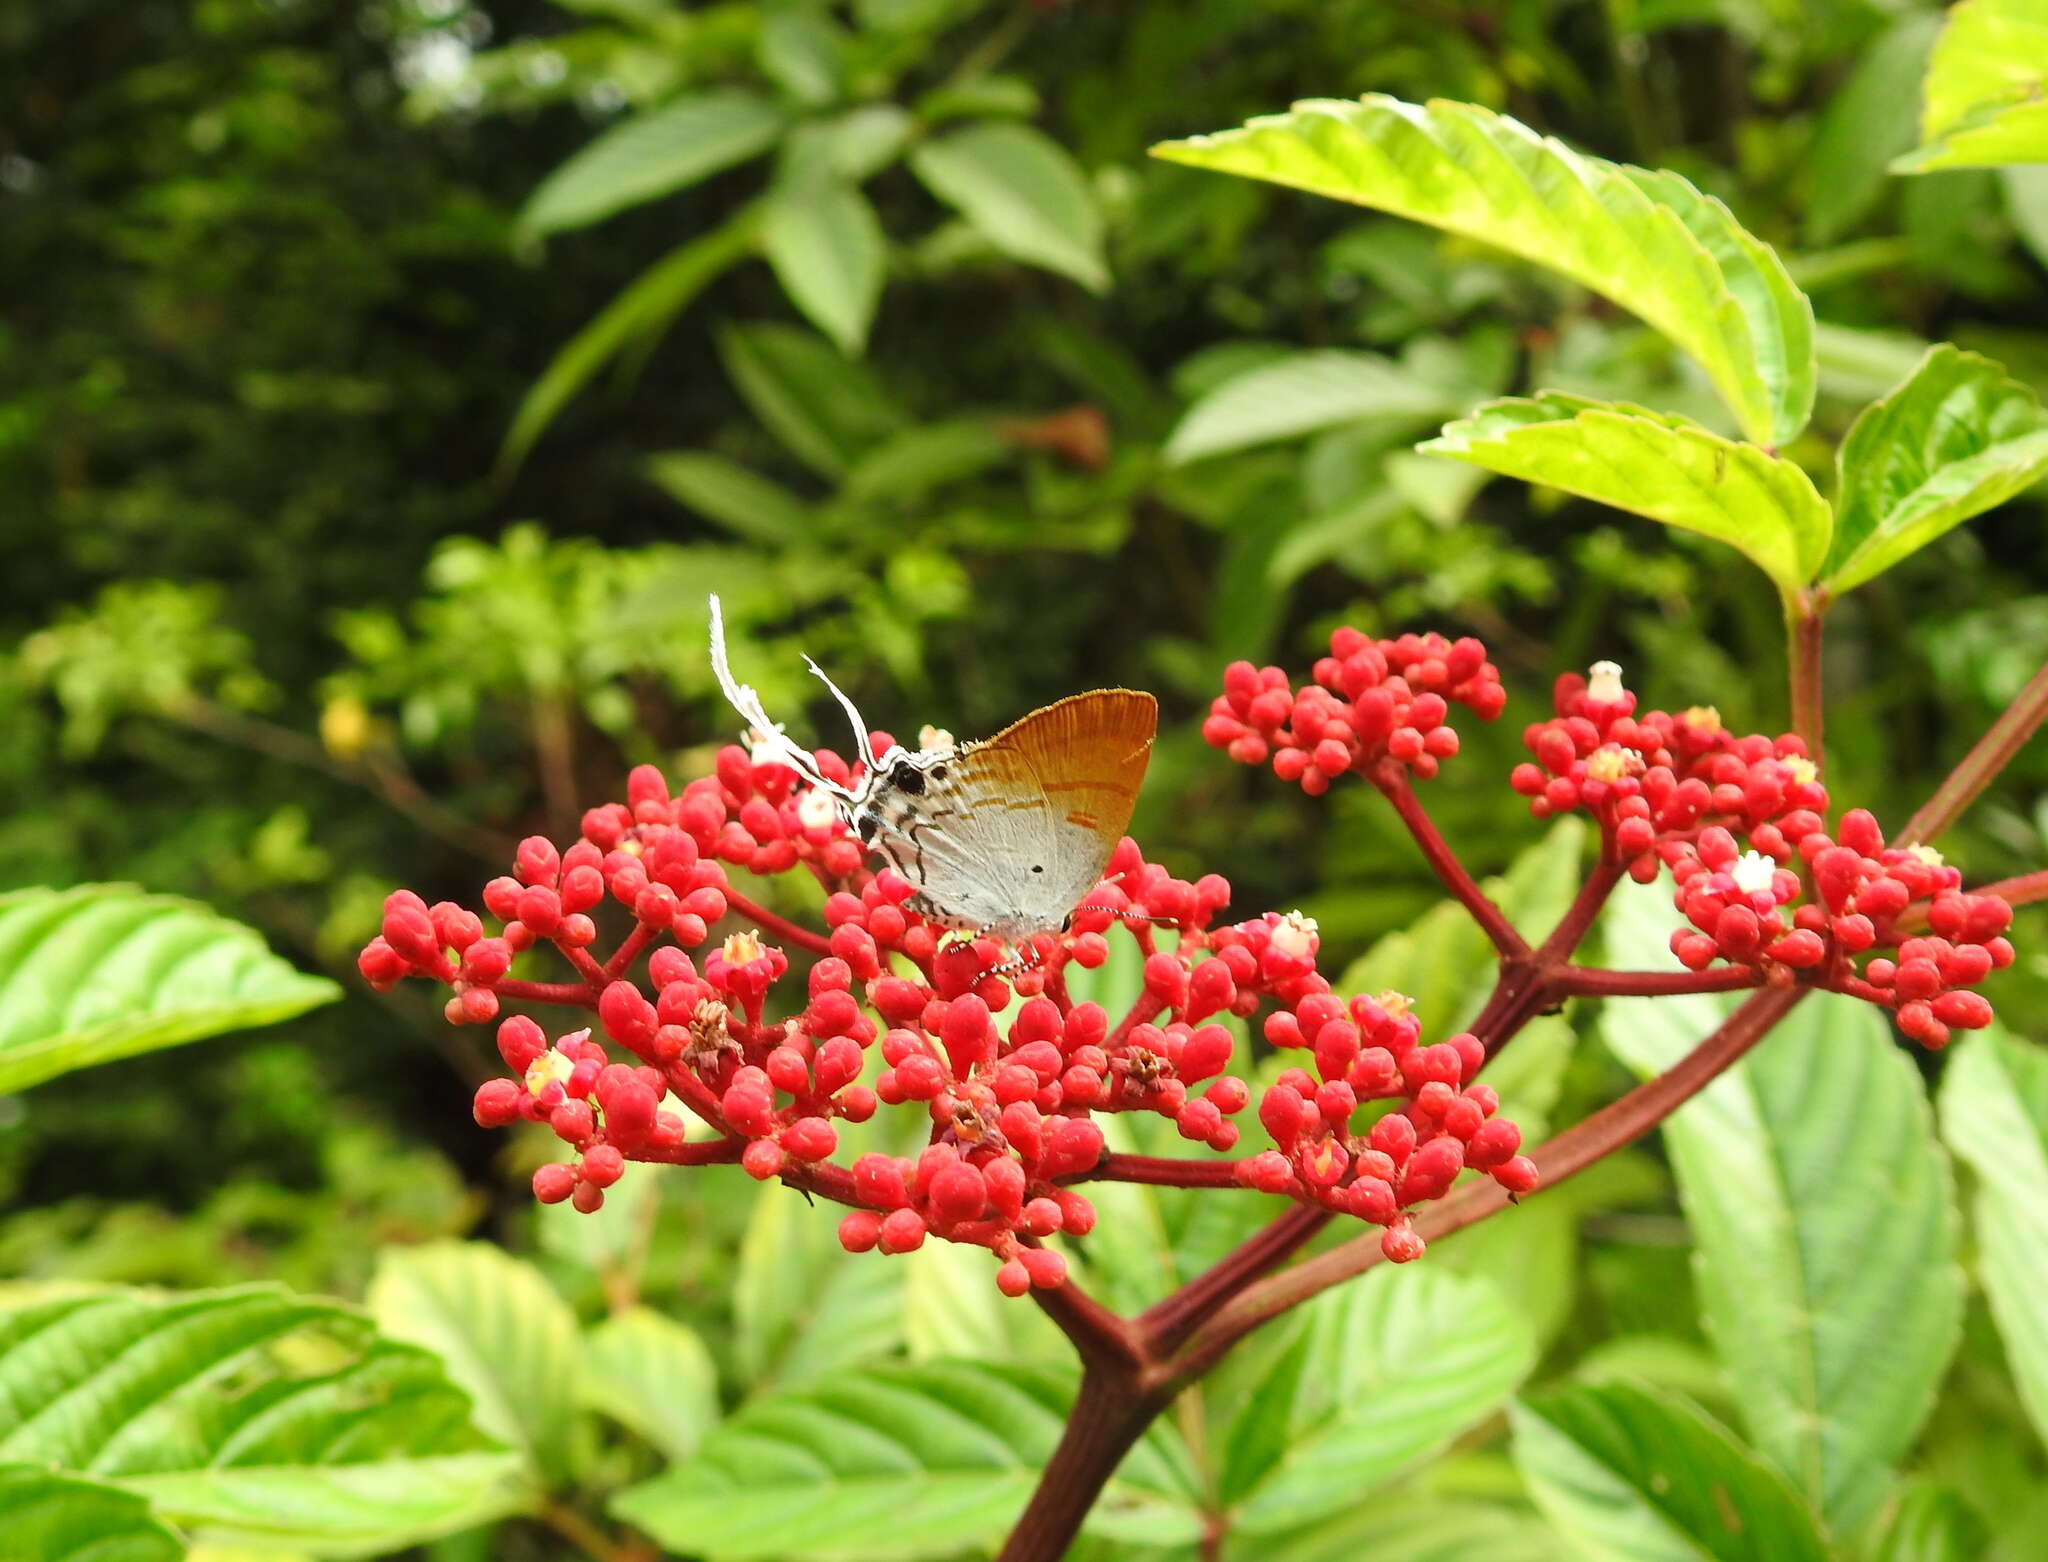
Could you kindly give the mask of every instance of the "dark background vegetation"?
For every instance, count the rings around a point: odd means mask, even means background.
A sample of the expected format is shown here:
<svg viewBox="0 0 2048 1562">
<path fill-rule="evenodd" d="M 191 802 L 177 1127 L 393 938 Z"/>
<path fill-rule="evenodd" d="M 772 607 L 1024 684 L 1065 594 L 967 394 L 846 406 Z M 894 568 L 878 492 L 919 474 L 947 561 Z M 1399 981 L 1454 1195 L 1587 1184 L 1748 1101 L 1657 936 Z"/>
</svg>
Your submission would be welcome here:
<svg viewBox="0 0 2048 1562">
<path fill-rule="evenodd" d="M 983 732 L 1072 689 L 1119 682 L 1158 690 L 1167 726 L 1137 829 L 1176 870 L 1227 873 L 1243 910 L 1310 908 L 1343 962 L 1435 898 L 1405 839 L 1356 796 L 1315 805 L 1202 749 L 1195 728 L 1226 661 L 1242 655 L 1302 667 L 1337 622 L 1485 636 L 1515 696 L 1431 797 L 1469 861 L 1498 870 L 1535 835 L 1503 778 L 1555 672 L 1613 656 L 1655 705 L 1717 704 L 1732 724 L 1783 725 L 1778 609 L 1763 578 L 1707 543 L 1511 484 L 1448 488 L 1387 459 L 1428 429 L 1370 422 L 1175 467 L 1161 449 L 1186 407 L 1238 369 L 1299 347 L 1373 348 L 1486 394 L 1550 384 L 1666 406 L 1705 406 L 1696 376 L 1635 322 L 1523 267 L 1387 218 L 1144 159 L 1145 146 L 1315 96 L 1376 91 L 1483 101 L 1598 154 L 1684 171 L 1790 256 L 1829 330 L 1813 457 L 1933 339 L 1981 348 L 2048 391 L 2048 193 L 2031 174 L 1962 173 L 1887 182 L 1883 162 L 1906 145 L 1933 12 L 1896 0 L 1510 0 L 1130 0 L 1009 7 L 948 0 L 838 8 L 850 31 L 894 28 L 846 92 L 908 103 L 966 76 L 1073 153 L 1105 215 L 1113 285 L 1099 294 L 976 248 L 901 166 L 867 185 L 891 243 L 891 273 L 865 356 L 806 385 L 855 447 L 905 429 L 978 418 L 1004 448 L 967 469 L 855 490 L 795 455 L 732 371 L 731 326 L 802 325 L 768 267 L 743 263 L 574 398 L 519 463 L 499 459 L 515 411 L 564 343 L 653 261 L 759 193 L 758 164 L 543 243 L 516 232 L 517 209 L 550 170 L 620 114 L 689 86 L 759 82 L 760 4 L 674 8 L 643 0 L 0 0 L 0 887 L 115 879 L 199 897 L 253 924 L 301 963 L 344 975 L 391 887 L 466 897 L 503 841 L 565 825 L 645 760 L 684 774 L 733 729 L 702 656 L 704 592 L 734 601 L 747 670 L 800 732 L 837 733 L 795 653 L 817 654 L 883 726 Z M 0 1272 L 208 1283 L 257 1274 L 350 1290 L 370 1241 L 525 1222 L 517 1156 L 468 1123 L 474 1068 L 424 995 L 350 1000 L 276 1033 L 228 1039 L 0 1104 Z M 2048 651 L 2048 552 L 2036 499 L 1954 532 L 1846 603 L 1830 623 L 1830 779 L 1899 821 Z M 715 520 L 665 490 L 655 456 L 712 450 L 785 484 L 815 510 L 795 537 Z M 1969 873 L 1994 878 L 2043 861 L 2042 760 L 2026 756 L 1949 847 Z M 1083 407 L 1106 428 L 1106 454 L 1031 448 L 1016 426 Z M 720 1267 L 718 1236 L 700 1224 L 683 1290 Z M 2024 972 L 2000 1006 L 2025 1031 Z"/>
</svg>

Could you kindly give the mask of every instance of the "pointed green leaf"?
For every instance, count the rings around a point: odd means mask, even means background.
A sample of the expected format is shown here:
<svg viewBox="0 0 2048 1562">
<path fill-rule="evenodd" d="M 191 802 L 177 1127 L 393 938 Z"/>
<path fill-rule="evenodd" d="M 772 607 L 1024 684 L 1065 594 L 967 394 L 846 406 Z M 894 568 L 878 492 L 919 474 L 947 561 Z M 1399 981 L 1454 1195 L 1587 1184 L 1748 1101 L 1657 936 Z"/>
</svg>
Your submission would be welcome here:
<svg viewBox="0 0 2048 1562">
<path fill-rule="evenodd" d="M 1725 439 L 1685 419 L 1622 403 L 1601 403 L 1556 393 L 1529 398 L 1507 398 L 1486 404 L 1417 448 L 1564 491 L 1726 542 L 1750 557 L 1788 595 L 1805 586 L 1826 557 L 1831 523 L 1829 508 L 1800 467 L 1757 446 Z"/>
<path fill-rule="evenodd" d="M 716 1366 L 699 1336 L 684 1324 L 645 1307 L 633 1307 L 605 1319 L 586 1333 L 576 1387 L 581 1403 L 628 1426 L 673 1461 L 687 1458 L 719 1416 Z"/>
<path fill-rule="evenodd" d="M 1982 1562 L 1990 1537 L 1983 1521 L 1954 1491 L 1923 1479 L 1904 1483 L 1891 1516 L 1870 1551 L 1871 1562 Z"/>
<path fill-rule="evenodd" d="M 690 1462 L 614 1498 L 613 1511 L 666 1546 L 714 1561 L 792 1558 L 810 1562 L 902 1562 L 953 1557 L 998 1538 L 1014 1522 L 1058 1438 L 1076 1383 L 1072 1372 L 935 1361 L 873 1366 L 836 1373 L 809 1389 L 757 1398 L 712 1432 Z M 1088 1520 L 1094 1532 L 1142 1537 L 1151 1545 L 1187 1544 L 1199 1538 L 1202 1526 L 1188 1494 L 1189 1474 L 1168 1433 L 1157 1428 L 1124 1461 Z"/>
<path fill-rule="evenodd" d="M 338 999 L 342 992 L 333 982 L 301 973 L 268 950 L 258 934 L 191 901 L 146 894 L 130 886 L 96 885 L 62 891 L 30 889 L 0 895 L 0 1094 L 11 1093 L 69 1071 L 224 1033 L 269 1025 Z"/>
<path fill-rule="evenodd" d="M 1889 167 L 1893 173 L 1908 175 L 1968 168 L 1998 167 L 2048 162 L 2048 103 L 2038 86 L 2016 92 L 2007 99 L 1976 105 L 1936 140 L 1895 159 Z"/>
<path fill-rule="evenodd" d="M 1383 1266 L 1309 1304 L 1273 1369 L 1245 1395 L 1229 1436 L 1218 1494 L 1233 1510 L 1232 1531 L 1248 1535 L 1282 1532 L 1356 1504 L 1363 1493 L 1425 1461 L 1456 1436 L 1495 1413 L 1535 1362 L 1528 1324 L 1491 1284 L 1422 1265 L 1409 1267 Z"/>
<path fill-rule="evenodd" d="M 701 451 L 670 451 L 648 456 L 644 467 L 648 477 L 674 499 L 747 541 L 772 545 L 802 542 L 810 535 L 813 523 L 810 506 L 789 489 L 721 456 Z"/>
<path fill-rule="evenodd" d="M 765 427 L 797 458 L 827 478 L 842 478 L 861 455 L 898 430 L 905 420 L 866 365 L 850 361 L 824 340 L 794 326 L 763 324 L 723 326 L 716 335 L 719 354 L 736 388 Z"/>
<path fill-rule="evenodd" d="M 872 206 L 854 185 L 844 180 L 815 180 L 777 192 L 768 202 L 761 229 L 765 254 L 791 301 L 846 354 L 857 355 L 863 350 L 884 282 L 888 242 Z"/>
<path fill-rule="evenodd" d="M 1947 10 L 1925 82 L 1920 146 L 1892 165 L 1900 173 L 2048 160 L 2048 0 L 1965 0 Z"/>
<path fill-rule="evenodd" d="M 911 168 L 936 197 L 955 208 L 986 241 L 1011 258 L 1068 276 L 1094 292 L 1104 292 L 1109 284 L 1101 218 L 1083 173 L 1064 149 L 1031 126 L 987 120 L 924 143 L 910 155 Z"/>
<path fill-rule="evenodd" d="M 2021 1399 L 2044 1443 L 2048 1445 L 2048 1288 L 2042 1281 L 2048 1273 L 2048 1050 L 2014 1040 L 1999 1030 L 1968 1038 L 1959 1048 L 1942 1084 L 1941 1107 L 1943 1131 L 1952 1150 L 1969 1162 L 1978 1177 L 1973 1209 L 1978 1241 L 1977 1266 Z"/>
<path fill-rule="evenodd" d="M 1390 1500 L 1382 1497 L 1285 1536 L 1261 1537 L 1256 1562 L 1475 1562 L 1582 1562 L 1581 1556 L 1538 1515 L 1526 1508 L 1473 1500 L 1461 1495 Z"/>
<path fill-rule="evenodd" d="M 610 361 L 631 346 L 644 352 L 711 281 L 753 250 L 755 214 L 747 208 L 716 228 L 676 247 L 641 274 L 560 349 L 521 399 L 498 455 L 497 474 L 501 481 L 509 478 L 564 406 Z"/>
<path fill-rule="evenodd" d="M 1837 1530 L 1852 1528 L 1882 1500 L 1895 1465 L 1912 1445 L 1958 1338 L 1962 1296 L 1951 1184 L 1919 1075 L 1878 1010 L 1848 997 L 1821 992 L 1805 999 L 1757 1048 L 1671 1117 L 1662 1129 L 1696 1245 L 1695 1264 L 1703 1321 L 1734 1384 L 1752 1443 Z M 1601 1022 L 1608 1047 L 1645 1078 L 1669 1066 L 1719 1023 L 1729 1000 L 1701 997 L 1609 1000 Z M 1609 953 L 1618 968 L 1668 968 L 1669 890 L 1624 886 L 1606 923 Z"/>
<path fill-rule="evenodd" d="M 2031 391 L 1990 360 L 1945 344 L 1930 348 L 1904 383 L 1861 413 L 1839 448 L 1835 533 L 1822 583 L 1835 593 L 1869 580 L 1966 519 L 2005 502 L 2048 473 L 2048 415 Z"/>
<path fill-rule="evenodd" d="M 519 216 L 520 227 L 529 234 L 541 235 L 589 225 L 624 209 L 677 191 L 768 150 L 786 127 L 786 116 L 774 103 L 749 92 L 728 90 L 693 96 L 636 115 L 602 133 L 552 172 L 533 192 Z"/>
<path fill-rule="evenodd" d="M 1424 381 L 1382 356 L 1367 352 L 1327 349 L 1290 354 L 1228 379 L 1189 407 L 1167 442 L 1166 459 L 1179 464 L 1368 418 L 1384 418 L 1404 423 L 1434 421 L 1457 410 L 1444 389 Z"/>
<path fill-rule="evenodd" d="M 0 1460 L 56 1466 L 113 1481 L 149 1499 L 156 1513 L 208 1539 L 332 1554 L 380 1553 L 504 1514 L 519 1506 L 518 1455 L 497 1449 L 470 1423 L 471 1404 L 432 1354 L 382 1337 L 360 1311 L 264 1287 L 164 1296 L 118 1291 L 65 1295 L 0 1313 Z"/>
<path fill-rule="evenodd" d="M 1677 1398 L 1618 1383 L 1600 1387 L 1576 1386 L 1534 1397 L 1513 1407 L 1514 1456 L 1539 1506 L 1556 1526 L 1594 1555 L 1617 1562 L 1826 1562 L 1828 1553 L 1813 1520 L 1781 1478 L 1707 1415 Z"/>
<path fill-rule="evenodd" d="M 1810 244 L 1831 244 L 1860 222 L 1881 200 L 1887 184 L 1887 163 L 1911 147 L 1915 132 L 1911 118 L 1900 110 L 1917 95 L 1941 19 L 1936 12 L 1909 12 L 1899 17 L 1866 49 L 1821 113 L 1806 164 L 1812 193 L 1804 227 Z"/>
<path fill-rule="evenodd" d="M 1760 444 L 1783 444 L 1805 427 L 1814 394 L 1811 307 L 1774 253 L 1740 226 L 1726 207 L 1674 174 L 1649 171 L 1580 154 L 1510 119 L 1474 105 L 1442 101 L 1418 105 L 1374 94 L 1359 101 L 1309 100 L 1235 130 L 1163 143 L 1152 153 L 1168 160 L 1259 178 L 1385 211 L 1481 241 L 1562 273 L 1643 318 L 1700 362 L 1749 438 Z"/>
<path fill-rule="evenodd" d="M 891 1354 L 903 1344 L 905 1270 L 902 1264 L 847 1253 L 837 1241 L 835 1221 L 823 1217 L 799 1192 L 777 1183 L 761 1187 L 742 1240 L 733 1295 L 738 1376 L 744 1383 L 796 1387 L 875 1356 Z"/>
<path fill-rule="evenodd" d="M 172 1530 L 151 1516 L 148 1501 L 115 1485 L 26 1465 L 0 1465 L 0 1535 L 5 1535 L 5 1556 L 29 1562 L 179 1562 L 186 1550 Z"/>
<path fill-rule="evenodd" d="M 476 1404 L 476 1423 L 488 1433 L 524 1451 L 537 1473 L 552 1479 L 568 1475 L 580 1340 L 573 1312 L 535 1268 L 488 1244 L 447 1242 L 382 1251 L 366 1302 L 385 1333 L 436 1352 Z"/>
</svg>

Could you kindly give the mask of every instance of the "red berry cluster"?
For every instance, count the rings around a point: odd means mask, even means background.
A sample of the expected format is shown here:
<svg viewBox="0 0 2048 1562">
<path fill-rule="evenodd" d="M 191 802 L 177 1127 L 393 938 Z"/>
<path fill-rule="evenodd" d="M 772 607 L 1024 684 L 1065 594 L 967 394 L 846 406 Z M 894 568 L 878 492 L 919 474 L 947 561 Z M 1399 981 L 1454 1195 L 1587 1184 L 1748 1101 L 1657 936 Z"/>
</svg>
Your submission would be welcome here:
<svg viewBox="0 0 2048 1562">
<path fill-rule="evenodd" d="M 1505 706 L 1505 692 L 1481 642 L 1467 637 L 1453 642 L 1435 633 L 1375 641 L 1349 626 L 1332 634 L 1330 655 L 1316 661 L 1312 682 L 1296 691 L 1282 669 L 1237 662 L 1226 669 L 1223 694 L 1214 701 L 1202 731 L 1207 742 L 1242 764 L 1271 763 L 1276 774 L 1312 795 L 1322 795 L 1336 776 L 1390 759 L 1426 780 L 1436 774 L 1441 761 L 1458 752 L 1459 736 L 1446 722 L 1451 703 L 1464 705 L 1485 721 L 1495 720 Z"/>
<path fill-rule="evenodd" d="M 1415 1207 L 1443 1196 L 1466 1167 L 1483 1172 L 1514 1194 L 1532 1190 L 1538 1169 L 1520 1149 L 1520 1132 L 1512 1122 L 1498 1116 L 1499 1095 L 1473 1079 L 1485 1060 L 1485 1048 L 1469 1033 L 1427 1046 L 1420 1044 L 1420 1027 L 1405 998 L 1393 993 L 1342 1000 L 1323 985 L 1266 1017 L 1263 1034 L 1277 1047 L 1310 1050 L 1314 1070 L 1287 1068 L 1262 1097 L 1258 1116 L 1277 1147 L 1239 1163 L 1238 1180 L 1262 1191 L 1306 1199 L 1385 1227 L 1381 1245 L 1387 1258 L 1398 1263 L 1422 1256 L 1425 1244 L 1410 1222 Z M 1360 1108 L 1375 1100 L 1398 1104 L 1361 1129 Z"/>
<path fill-rule="evenodd" d="M 1979 1029 L 1992 1019 L 1991 1004 L 1971 988 L 2015 957 L 2006 933 L 2013 910 L 2000 896 L 1963 893 L 1960 874 L 1925 847 L 1890 848 L 1871 813 L 1853 809 L 1831 836 L 1814 816 L 1796 814 L 1750 832 L 1759 849 L 1740 854 L 1732 834 L 1711 826 L 1695 840 L 1660 847 L 1673 872 L 1677 903 L 1691 925 L 1672 934 L 1672 951 L 1689 969 L 1704 970 L 1718 958 L 1768 971 L 1774 964 L 1895 1009 L 1900 1029 L 1929 1048 L 1945 1045 L 1954 1029 Z M 1915 937 L 1905 929 L 1922 924 L 1930 931 Z M 1806 877 L 1784 865 L 1797 859 Z M 1868 955 L 1859 976 L 1853 962 Z"/>
<path fill-rule="evenodd" d="M 1709 706 L 1674 714 L 1654 710 L 1636 718 L 1637 697 L 1624 687 L 1614 663 L 1598 663 L 1590 679 L 1568 672 L 1555 685 L 1556 717 L 1527 727 L 1523 740 L 1536 761 L 1517 766 L 1509 779 L 1540 820 L 1582 808 L 1592 816 L 1640 883 L 1656 877 L 1659 839 L 1692 833 L 1709 821 L 1752 832 L 1777 824 L 1788 833 L 1817 827 L 1828 800 L 1799 736 L 1732 735 Z"/>
<path fill-rule="evenodd" d="M 503 1018 L 497 1042 L 509 1074 L 478 1089 L 473 1112 L 482 1125 L 545 1124 L 575 1155 L 534 1174 L 536 1196 L 594 1211 L 627 1162 L 739 1161 L 756 1178 L 778 1177 L 855 1206 L 840 1230 L 848 1248 L 908 1252 L 930 1234 L 991 1248 L 1006 1292 L 1060 1283 L 1064 1262 L 1040 1241 L 1092 1228 L 1094 1206 L 1065 1182 L 1093 1173 L 1105 1154 L 1098 1113 L 1144 1111 L 1172 1119 L 1182 1137 L 1222 1152 L 1235 1146 L 1251 1092 L 1233 1073 L 1234 1029 L 1270 1000 L 1294 1009 L 1329 987 L 1316 970 L 1314 925 L 1292 915 L 1212 928 L 1231 891 L 1219 876 L 1180 880 L 1124 840 L 1068 932 L 1037 937 L 1013 959 L 989 938 L 942 943 L 943 931 L 906 907 L 912 887 L 893 873 L 870 874 L 839 817 L 784 767 L 727 747 L 712 773 L 673 794 L 650 766 L 631 774 L 626 802 L 592 809 L 566 850 L 536 836 L 519 845 L 512 874 L 485 887 L 485 908 L 505 925 L 490 937 L 476 912 L 399 892 L 359 964 L 378 988 L 418 975 L 450 986 L 449 1018 L 473 1024 L 498 1017 L 501 1002 L 553 1002 L 592 1010 L 619 1058 L 585 1028 L 554 1040 L 524 1014 Z M 728 882 L 726 863 L 764 874 L 806 869 L 828 887 L 822 935 L 781 927 L 814 954 L 799 1003 L 782 999 L 790 956 L 752 930 L 711 942 L 711 924 L 734 911 L 771 923 Z M 868 1155 L 839 1166 L 840 1123 L 862 1123 L 881 1105 L 917 1104 L 930 1116 L 932 1145 L 914 1160 Z M 1066 970 L 1102 965 L 1112 935 L 1132 937 L 1143 957 L 1141 992 L 1120 1017 L 1067 993 Z M 581 981 L 549 983 L 512 975 L 516 957 L 552 944 Z M 601 916 L 626 928 L 608 960 L 592 954 Z M 1440 644 L 1441 660 L 1479 681 L 1465 654 Z M 1399 665 L 1415 672 L 1417 641 L 1397 643 Z M 823 754 L 822 773 L 855 780 L 842 760 Z M 1378 1092 L 1400 1093 L 1398 1065 Z M 1328 1203 L 1327 1184 L 1301 1193 Z"/>
</svg>

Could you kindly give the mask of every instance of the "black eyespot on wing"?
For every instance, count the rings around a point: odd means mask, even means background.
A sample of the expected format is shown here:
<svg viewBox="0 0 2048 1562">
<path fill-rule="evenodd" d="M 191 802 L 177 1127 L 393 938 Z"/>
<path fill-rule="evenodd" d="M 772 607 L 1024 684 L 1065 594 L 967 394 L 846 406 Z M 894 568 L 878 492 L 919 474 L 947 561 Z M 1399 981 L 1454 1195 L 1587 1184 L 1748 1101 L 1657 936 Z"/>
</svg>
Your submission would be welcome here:
<svg viewBox="0 0 2048 1562">
<path fill-rule="evenodd" d="M 929 773 L 931 779 L 943 781 L 947 773 L 946 765 L 940 764 L 932 767 Z"/>
<path fill-rule="evenodd" d="M 1033 865 L 1030 871 L 1035 874 L 1040 874 L 1045 871 L 1042 865 Z"/>
<path fill-rule="evenodd" d="M 871 845 L 880 826 L 880 820 L 877 814 L 868 810 L 862 810 L 854 820 L 856 832 L 864 845 Z"/>
<path fill-rule="evenodd" d="M 926 780 L 924 773 L 915 766 L 907 763 L 900 763 L 891 771 L 891 781 L 900 790 L 912 796 L 921 796 L 925 792 Z"/>
</svg>

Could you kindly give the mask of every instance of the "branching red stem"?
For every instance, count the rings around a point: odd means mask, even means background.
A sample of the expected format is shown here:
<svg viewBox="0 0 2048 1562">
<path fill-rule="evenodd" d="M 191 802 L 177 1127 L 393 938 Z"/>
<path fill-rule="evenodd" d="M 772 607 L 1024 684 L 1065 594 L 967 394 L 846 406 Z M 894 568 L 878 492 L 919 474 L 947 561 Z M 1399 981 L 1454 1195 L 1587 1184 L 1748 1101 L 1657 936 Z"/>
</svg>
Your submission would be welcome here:
<svg viewBox="0 0 2048 1562">
<path fill-rule="evenodd" d="M 1725 966 L 1704 971 L 1646 972 L 1567 967 L 1551 974 L 1550 991 L 1557 996 L 1658 996 L 1737 991 L 1761 986 L 1762 976 L 1756 969 L 1746 966 Z"/>
<path fill-rule="evenodd" d="M 1531 951 L 1522 936 L 1511 926 L 1498 906 L 1486 895 L 1442 837 L 1412 788 L 1405 767 L 1388 761 L 1373 768 L 1368 777 L 1387 798 L 1418 845 L 1433 871 L 1451 894 L 1463 904 L 1500 953 L 1507 957 L 1526 956 Z"/>
<path fill-rule="evenodd" d="M 1093 1170 L 1060 1180 L 1066 1183 L 1093 1181 L 1113 1181 L 1188 1188 L 1242 1188 L 1235 1175 L 1237 1161 L 1166 1157 L 1111 1153 L 1103 1156 Z"/>
<path fill-rule="evenodd" d="M 2048 664 L 2044 664 L 1920 809 L 1909 820 L 1895 843 L 1901 846 L 1931 841 L 1952 823 L 2011 760 L 2048 715 Z"/>
</svg>

